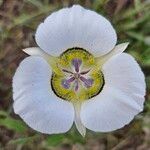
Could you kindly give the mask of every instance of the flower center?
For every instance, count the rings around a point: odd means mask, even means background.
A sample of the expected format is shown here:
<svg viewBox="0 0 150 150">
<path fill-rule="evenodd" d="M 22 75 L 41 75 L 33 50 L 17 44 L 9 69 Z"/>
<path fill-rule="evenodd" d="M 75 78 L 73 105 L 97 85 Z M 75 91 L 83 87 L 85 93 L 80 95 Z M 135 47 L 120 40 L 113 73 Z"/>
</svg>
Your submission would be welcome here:
<svg viewBox="0 0 150 150">
<path fill-rule="evenodd" d="M 76 58 L 72 60 L 73 70 L 74 71 L 70 71 L 66 69 L 62 69 L 62 70 L 64 73 L 68 73 L 69 77 L 68 79 L 63 79 L 62 82 L 62 86 L 67 89 L 69 89 L 71 86 L 72 83 L 73 85 L 75 93 L 76 91 L 77 93 L 80 87 L 81 86 L 85 86 L 83 87 L 87 88 L 91 87 L 94 81 L 92 78 L 87 78 L 86 76 L 90 70 L 90 69 L 85 71 L 81 71 L 80 67 L 82 64 L 82 60 L 77 58 Z"/>
<path fill-rule="evenodd" d="M 66 100 L 86 100 L 92 98 L 92 97 L 97 95 L 102 89 L 104 82 L 103 74 L 100 70 L 96 70 L 93 68 L 97 68 L 94 66 L 96 65 L 94 56 L 85 50 L 80 48 L 71 48 L 73 49 L 69 49 L 60 55 L 59 60 L 58 64 L 57 62 L 57 67 L 61 70 L 62 74 L 53 73 L 51 80 L 51 85 L 53 90 L 56 95 Z"/>
</svg>

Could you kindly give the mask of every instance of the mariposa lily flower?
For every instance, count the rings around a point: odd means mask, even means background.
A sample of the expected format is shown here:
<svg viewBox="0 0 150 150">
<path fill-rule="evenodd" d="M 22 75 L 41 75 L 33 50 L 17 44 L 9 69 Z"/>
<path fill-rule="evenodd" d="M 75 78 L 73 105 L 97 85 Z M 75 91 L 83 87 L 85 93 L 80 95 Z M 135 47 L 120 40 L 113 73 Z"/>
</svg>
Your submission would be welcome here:
<svg viewBox="0 0 150 150">
<path fill-rule="evenodd" d="M 14 111 L 32 128 L 40 132 L 50 134 L 62 133 L 66 132 L 70 129 L 74 122 L 81 135 L 85 136 L 86 132 L 86 128 L 98 132 L 106 132 L 118 129 L 129 123 L 139 112 L 143 110 L 144 97 L 145 93 L 145 81 L 144 76 L 139 66 L 132 56 L 123 52 L 129 44 L 127 43 L 116 45 L 117 38 L 116 33 L 110 22 L 105 18 L 95 12 L 85 9 L 78 5 L 75 5 L 70 8 L 65 8 L 53 13 L 45 19 L 45 21 L 38 26 L 35 36 L 35 39 L 39 47 L 33 47 L 24 49 L 23 51 L 31 56 L 24 59 L 19 66 L 13 78 L 13 87 Z"/>
</svg>

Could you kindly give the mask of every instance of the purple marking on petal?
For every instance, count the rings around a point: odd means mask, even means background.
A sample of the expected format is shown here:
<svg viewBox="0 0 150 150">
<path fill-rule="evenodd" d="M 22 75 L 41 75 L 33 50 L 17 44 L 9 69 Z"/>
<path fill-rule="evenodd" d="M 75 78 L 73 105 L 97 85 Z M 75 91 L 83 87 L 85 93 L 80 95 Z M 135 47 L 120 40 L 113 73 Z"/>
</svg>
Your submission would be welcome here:
<svg viewBox="0 0 150 150">
<path fill-rule="evenodd" d="M 75 71 L 78 72 L 79 72 L 79 68 L 82 63 L 82 60 L 80 59 L 76 59 L 78 58 L 74 59 L 73 58 L 72 63 L 75 68 Z"/>
<path fill-rule="evenodd" d="M 88 88 L 91 87 L 93 83 L 93 79 L 87 79 L 82 76 L 81 75 L 80 80 L 86 85 L 84 86 Z"/>
</svg>

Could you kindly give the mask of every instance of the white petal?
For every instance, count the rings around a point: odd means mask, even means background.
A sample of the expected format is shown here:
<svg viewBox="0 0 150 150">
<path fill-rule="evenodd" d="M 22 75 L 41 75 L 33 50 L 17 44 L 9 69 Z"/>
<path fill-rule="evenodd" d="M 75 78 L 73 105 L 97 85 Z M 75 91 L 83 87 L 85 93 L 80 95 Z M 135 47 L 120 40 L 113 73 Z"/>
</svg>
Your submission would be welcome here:
<svg viewBox="0 0 150 150">
<path fill-rule="evenodd" d="M 31 56 L 31 57 L 26 58 L 20 65 L 17 70 L 13 79 L 13 89 L 14 109 L 15 113 L 20 115 L 21 118 L 32 128 L 40 132 L 45 133 L 51 134 L 54 133 L 62 133 L 68 131 L 71 127 L 73 123 L 74 119 L 74 109 L 72 104 L 57 97 L 54 93 L 51 88 L 50 81 L 51 75 L 52 73 L 47 63 L 43 58 L 35 56 Z"/>
<path fill-rule="evenodd" d="M 119 55 L 111 58 L 108 62 L 105 63 L 103 67 L 103 71 L 105 82 L 104 88 L 103 89 L 101 93 L 92 99 L 84 103 L 81 108 L 81 119 L 83 124 L 89 129 L 90 129 L 94 131 L 101 131 L 105 132 L 108 131 L 112 131 L 120 128 L 129 123 L 134 117 L 136 115 L 141 111 L 143 110 L 144 97 L 145 93 L 145 83 L 144 76 L 139 66 L 132 56 L 131 56 L 127 54 L 123 53 Z"/>
<path fill-rule="evenodd" d="M 114 48 L 115 44 L 116 44 L 117 38 L 116 33 L 111 24 L 107 19 L 100 15 L 95 12 L 85 9 L 82 7 L 78 5 L 74 5 L 73 7 L 69 8 L 65 8 L 53 13 L 48 17 L 45 19 L 44 23 L 41 23 L 38 28 L 35 35 L 36 41 L 40 48 L 41 48 L 48 53 L 52 55 L 57 56 L 65 50 L 69 48 L 76 47 L 80 47 L 90 51 L 92 53 L 96 55 L 102 55 L 107 53 Z"/>
</svg>

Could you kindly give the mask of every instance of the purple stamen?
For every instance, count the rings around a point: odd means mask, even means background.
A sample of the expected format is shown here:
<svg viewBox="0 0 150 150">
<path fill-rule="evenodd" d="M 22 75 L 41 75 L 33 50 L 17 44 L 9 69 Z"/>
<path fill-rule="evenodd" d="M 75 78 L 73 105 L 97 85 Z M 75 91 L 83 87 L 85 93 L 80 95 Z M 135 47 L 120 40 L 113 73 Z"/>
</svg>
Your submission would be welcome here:
<svg viewBox="0 0 150 150">
<path fill-rule="evenodd" d="M 82 62 L 82 60 L 80 59 L 76 59 L 78 58 L 74 59 L 73 58 L 72 63 L 75 68 L 75 71 L 78 72 L 79 72 L 79 67 L 81 66 Z"/>
<path fill-rule="evenodd" d="M 75 79 L 75 77 L 72 77 L 66 81 L 69 83 L 70 83 L 74 81 Z"/>
<path fill-rule="evenodd" d="M 69 89 L 70 88 L 70 84 L 67 82 L 68 81 L 64 79 L 62 82 L 62 86 L 66 89 Z"/>
<path fill-rule="evenodd" d="M 87 88 L 91 87 L 93 83 L 93 79 L 87 79 L 82 76 L 80 76 L 80 80 L 83 81 L 83 82 Z"/>
<path fill-rule="evenodd" d="M 77 79 L 75 82 L 75 92 L 77 92 L 79 88 L 79 81 Z"/>
<path fill-rule="evenodd" d="M 67 89 L 71 88 L 70 87 L 70 83 L 74 81 L 75 79 L 75 77 L 71 77 L 70 79 L 66 80 L 64 79 L 62 82 L 62 86 Z"/>
</svg>

